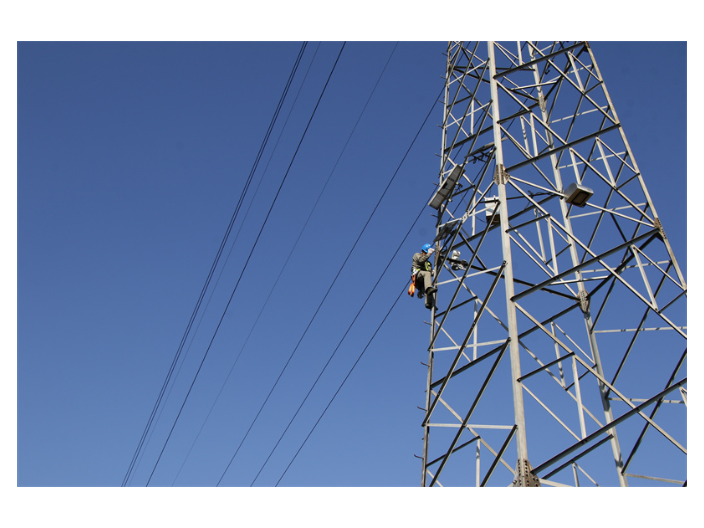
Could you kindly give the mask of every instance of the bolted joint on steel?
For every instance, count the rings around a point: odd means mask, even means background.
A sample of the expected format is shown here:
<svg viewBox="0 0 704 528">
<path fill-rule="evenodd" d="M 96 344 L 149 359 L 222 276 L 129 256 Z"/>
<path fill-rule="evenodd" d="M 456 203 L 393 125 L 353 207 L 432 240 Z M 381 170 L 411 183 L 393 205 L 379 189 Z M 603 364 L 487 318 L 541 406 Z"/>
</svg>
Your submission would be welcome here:
<svg viewBox="0 0 704 528">
<path fill-rule="evenodd" d="M 532 473 L 532 467 L 527 459 L 518 459 L 515 474 L 511 487 L 541 487 L 538 477 Z"/>
<path fill-rule="evenodd" d="M 662 224 L 659 218 L 656 217 L 654 220 L 654 227 L 658 229 L 659 231 L 660 237 L 664 240 L 667 238 L 664 231 Z"/>
<path fill-rule="evenodd" d="M 588 293 L 583 290 L 579 292 L 579 298 L 580 308 L 584 314 L 588 313 L 589 309 L 589 300 Z"/>
<path fill-rule="evenodd" d="M 494 182 L 498 185 L 505 184 L 509 181 L 510 177 L 509 173 L 504 168 L 503 164 L 497 164 L 494 175 Z"/>
<path fill-rule="evenodd" d="M 540 108 L 543 113 L 547 113 L 547 110 L 546 99 L 543 94 L 538 95 L 538 100 L 539 106 Z"/>
</svg>

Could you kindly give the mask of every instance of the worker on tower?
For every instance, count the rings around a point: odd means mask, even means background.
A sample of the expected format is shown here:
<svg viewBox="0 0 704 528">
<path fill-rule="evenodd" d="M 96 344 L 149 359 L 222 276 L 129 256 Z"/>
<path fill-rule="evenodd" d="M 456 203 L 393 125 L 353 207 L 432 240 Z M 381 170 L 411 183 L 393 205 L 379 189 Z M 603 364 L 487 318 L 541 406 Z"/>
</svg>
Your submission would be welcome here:
<svg viewBox="0 0 704 528">
<path fill-rule="evenodd" d="M 431 245 L 427 243 L 421 247 L 421 252 L 414 254 L 412 266 L 412 284 L 419 288 L 419 298 L 423 294 L 425 298 L 425 307 L 432 310 L 433 304 L 432 294 L 438 290 L 432 284 L 433 280 L 432 275 L 432 265 L 428 258 L 435 252 Z"/>
</svg>

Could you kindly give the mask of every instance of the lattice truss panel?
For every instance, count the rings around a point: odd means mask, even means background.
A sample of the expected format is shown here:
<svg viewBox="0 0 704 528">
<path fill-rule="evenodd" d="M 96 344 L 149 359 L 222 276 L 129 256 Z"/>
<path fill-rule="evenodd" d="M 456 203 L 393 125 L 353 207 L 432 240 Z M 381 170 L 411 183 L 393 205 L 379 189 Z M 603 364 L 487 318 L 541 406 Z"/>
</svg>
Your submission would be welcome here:
<svg viewBox="0 0 704 528">
<path fill-rule="evenodd" d="M 435 271 L 438 290 L 432 317 L 423 463 L 423 485 L 490 485 L 683 485 L 686 481 L 686 286 L 587 43 L 451 43 L 449 44 L 440 184 L 434 207 L 438 210 Z M 572 183 L 593 193 L 582 207 L 565 193 Z M 668 174 L 654 174 L 649 178 L 667 178 Z"/>
</svg>

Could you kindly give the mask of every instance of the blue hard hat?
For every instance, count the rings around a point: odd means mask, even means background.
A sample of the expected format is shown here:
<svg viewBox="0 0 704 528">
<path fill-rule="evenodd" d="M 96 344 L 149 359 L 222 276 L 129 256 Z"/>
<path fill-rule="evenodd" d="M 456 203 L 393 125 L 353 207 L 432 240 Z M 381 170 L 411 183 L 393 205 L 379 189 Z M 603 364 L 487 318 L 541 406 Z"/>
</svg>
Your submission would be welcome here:
<svg viewBox="0 0 704 528">
<path fill-rule="evenodd" d="M 423 250 L 422 251 L 427 253 L 430 248 L 431 250 L 432 246 L 432 245 L 428 243 L 424 244 L 421 249 Z"/>
</svg>

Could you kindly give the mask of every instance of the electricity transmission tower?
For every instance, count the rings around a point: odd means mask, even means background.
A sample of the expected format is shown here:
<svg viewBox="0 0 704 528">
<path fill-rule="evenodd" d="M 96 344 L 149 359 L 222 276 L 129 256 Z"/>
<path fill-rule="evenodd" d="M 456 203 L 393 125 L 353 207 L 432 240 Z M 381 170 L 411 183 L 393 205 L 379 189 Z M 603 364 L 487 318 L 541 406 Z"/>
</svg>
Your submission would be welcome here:
<svg viewBox="0 0 704 528">
<path fill-rule="evenodd" d="M 432 309 L 422 460 L 422 486 L 657 485 L 686 485 L 686 284 L 587 42 L 554 42 L 482 43 L 452 42 L 448 46 L 439 188 L 429 205 L 438 212 L 435 261 L 436 307 Z"/>
</svg>

